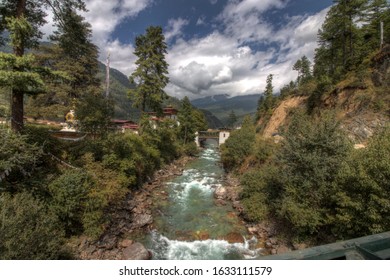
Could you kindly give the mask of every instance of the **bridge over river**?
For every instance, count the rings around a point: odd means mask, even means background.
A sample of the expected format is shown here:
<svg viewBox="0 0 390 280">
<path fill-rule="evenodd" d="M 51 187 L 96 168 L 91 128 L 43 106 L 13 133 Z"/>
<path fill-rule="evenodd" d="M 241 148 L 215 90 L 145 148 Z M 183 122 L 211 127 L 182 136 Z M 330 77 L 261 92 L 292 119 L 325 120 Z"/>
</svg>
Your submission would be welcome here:
<svg viewBox="0 0 390 280">
<path fill-rule="evenodd" d="M 218 145 L 224 144 L 229 137 L 230 135 L 230 130 L 228 129 L 220 129 L 218 130 L 200 131 L 196 133 L 196 136 L 195 141 L 197 145 L 197 146 L 201 146 L 201 144 L 205 142 L 208 139 L 214 139 L 217 141 Z"/>
</svg>

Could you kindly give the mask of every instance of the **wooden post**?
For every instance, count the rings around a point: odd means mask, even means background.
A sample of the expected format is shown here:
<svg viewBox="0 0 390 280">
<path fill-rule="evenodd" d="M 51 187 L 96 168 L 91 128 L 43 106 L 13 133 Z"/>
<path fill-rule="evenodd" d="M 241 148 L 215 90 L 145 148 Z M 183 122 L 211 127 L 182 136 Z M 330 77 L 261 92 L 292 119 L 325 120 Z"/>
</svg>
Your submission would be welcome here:
<svg viewBox="0 0 390 280">
<path fill-rule="evenodd" d="M 380 23 L 380 47 L 382 50 L 384 43 L 384 23 L 382 20 Z"/>
<path fill-rule="evenodd" d="M 108 52 L 107 60 L 106 71 L 106 98 L 110 97 L 109 96 L 109 92 L 110 76 L 110 52 Z"/>
</svg>

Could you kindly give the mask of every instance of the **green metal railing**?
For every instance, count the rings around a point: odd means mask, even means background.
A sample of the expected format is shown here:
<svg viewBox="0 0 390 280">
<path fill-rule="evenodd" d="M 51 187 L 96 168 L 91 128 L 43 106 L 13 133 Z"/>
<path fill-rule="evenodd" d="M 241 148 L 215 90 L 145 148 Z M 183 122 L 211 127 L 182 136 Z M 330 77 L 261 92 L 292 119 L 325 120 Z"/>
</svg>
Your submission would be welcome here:
<svg viewBox="0 0 390 280">
<path fill-rule="evenodd" d="M 325 245 L 310 248 L 302 250 L 299 250 L 277 255 L 264 256 L 258 259 L 281 260 L 355 260 L 390 260 L 390 231 L 382 233 L 359 238 L 349 240 Z"/>
</svg>

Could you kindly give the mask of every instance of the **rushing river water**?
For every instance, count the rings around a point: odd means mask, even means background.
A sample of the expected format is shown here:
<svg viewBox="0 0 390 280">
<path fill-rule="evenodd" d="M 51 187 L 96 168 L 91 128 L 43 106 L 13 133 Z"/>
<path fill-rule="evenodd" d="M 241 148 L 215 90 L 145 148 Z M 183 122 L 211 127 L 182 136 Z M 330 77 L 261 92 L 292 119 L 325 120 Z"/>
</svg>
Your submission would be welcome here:
<svg viewBox="0 0 390 280">
<path fill-rule="evenodd" d="M 255 257 L 259 249 L 255 249 L 256 239 L 245 240 L 246 230 L 230 204 L 222 205 L 217 205 L 213 195 L 216 187 L 221 186 L 224 171 L 219 164 L 219 154 L 216 144 L 210 141 L 199 157 L 188 165 L 182 175 L 177 177 L 166 183 L 168 196 L 166 200 L 156 200 L 155 219 L 155 229 L 147 238 L 144 243 L 153 254 L 154 259 L 239 259 Z"/>
</svg>

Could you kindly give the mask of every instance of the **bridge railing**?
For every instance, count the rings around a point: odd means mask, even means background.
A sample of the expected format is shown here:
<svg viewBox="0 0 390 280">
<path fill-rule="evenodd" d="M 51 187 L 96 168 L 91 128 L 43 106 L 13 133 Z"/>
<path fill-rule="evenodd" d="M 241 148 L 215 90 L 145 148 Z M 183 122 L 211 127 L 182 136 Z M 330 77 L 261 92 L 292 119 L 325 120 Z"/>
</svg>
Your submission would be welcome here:
<svg viewBox="0 0 390 280">
<path fill-rule="evenodd" d="M 198 137 L 201 138 L 219 138 L 219 131 L 199 131 L 198 133 Z"/>
</svg>

